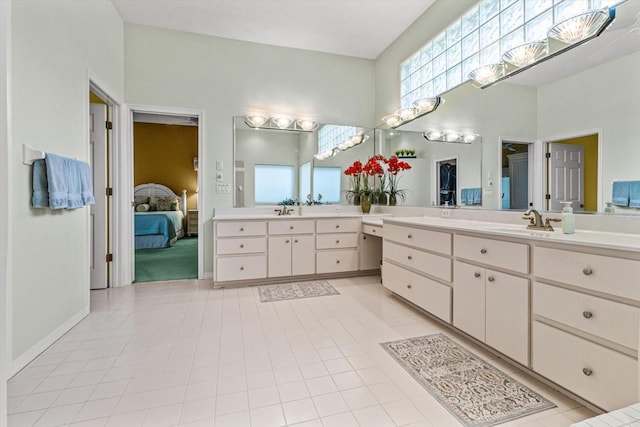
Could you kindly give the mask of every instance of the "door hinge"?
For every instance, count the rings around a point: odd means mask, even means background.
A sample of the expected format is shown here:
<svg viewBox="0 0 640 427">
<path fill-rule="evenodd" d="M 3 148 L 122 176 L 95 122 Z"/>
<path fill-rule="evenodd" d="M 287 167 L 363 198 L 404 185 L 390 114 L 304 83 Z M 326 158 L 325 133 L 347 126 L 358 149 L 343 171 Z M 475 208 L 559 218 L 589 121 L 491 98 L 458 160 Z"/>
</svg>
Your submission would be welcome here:
<svg viewBox="0 0 640 427">
<path fill-rule="evenodd" d="M 113 254 L 109 253 L 107 254 L 106 255 L 106 262 L 112 262 L 113 260 Z"/>
<path fill-rule="evenodd" d="M 106 194 L 106 196 L 112 196 L 113 194 L 113 188 L 109 187 L 107 187 L 105 192 Z"/>
<path fill-rule="evenodd" d="M 551 195 L 550 194 L 546 194 L 545 197 L 546 200 L 550 200 L 551 199 Z"/>
<path fill-rule="evenodd" d="M 551 158 L 551 154 L 552 153 L 548 152 L 546 154 L 545 152 L 545 157 L 547 158 Z"/>
<path fill-rule="evenodd" d="M 111 130 L 113 129 L 113 122 L 109 121 L 106 121 L 106 129 Z"/>
</svg>

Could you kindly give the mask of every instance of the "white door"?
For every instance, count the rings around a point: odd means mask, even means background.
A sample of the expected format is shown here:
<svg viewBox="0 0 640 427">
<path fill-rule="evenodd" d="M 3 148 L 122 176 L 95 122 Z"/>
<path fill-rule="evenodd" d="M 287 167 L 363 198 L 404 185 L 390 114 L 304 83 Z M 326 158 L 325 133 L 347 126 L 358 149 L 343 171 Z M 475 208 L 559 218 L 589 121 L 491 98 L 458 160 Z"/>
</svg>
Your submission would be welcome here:
<svg viewBox="0 0 640 427">
<path fill-rule="evenodd" d="M 558 211 L 562 209 L 561 201 L 572 201 L 573 210 L 577 212 L 584 210 L 584 147 L 579 145 L 573 145 L 557 143 L 549 143 L 549 154 L 550 154 L 548 167 L 549 185 L 549 196 L 548 209 L 554 211 Z"/>
<path fill-rule="evenodd" d="M 95 198 L 95 204 L 90 206 L 90 285 L 91 289 L 101 289 L 107 287 L 107 201 L 106 191 L 107 183 L 106 169 L 107 161 L 107 105 L 90 103 L 89 127 L 90 131 L 90 161 L 93 173 L 93 186 Z"/>
</svg>

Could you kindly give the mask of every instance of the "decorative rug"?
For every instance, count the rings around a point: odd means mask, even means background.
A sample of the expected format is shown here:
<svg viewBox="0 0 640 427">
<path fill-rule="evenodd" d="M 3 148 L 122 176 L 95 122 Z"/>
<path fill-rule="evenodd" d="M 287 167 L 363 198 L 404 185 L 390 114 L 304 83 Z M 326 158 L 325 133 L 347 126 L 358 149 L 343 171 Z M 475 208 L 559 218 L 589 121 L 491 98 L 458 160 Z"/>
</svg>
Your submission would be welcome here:
<svg viewBox="0 0 640 427">
<path fill-rule="evenodd" d="M 303 282 L 284 284 L 260 286 L 259 293 L 261 302 L 270 302 L 293 299 L 315 297 L 334 295 L 341 295 L 336 289 L 326 281 L 309 281 Z"/>
<path fill-rule="evenodd" d="M 486 363 L 470 352 L 462 348 L 443 334 L 436 334 L 384 343 L 380 344 L 395 360 L 465 426 L 492 426 L 555 407 L 551 402 L 492 366 Z"/>
</svg>

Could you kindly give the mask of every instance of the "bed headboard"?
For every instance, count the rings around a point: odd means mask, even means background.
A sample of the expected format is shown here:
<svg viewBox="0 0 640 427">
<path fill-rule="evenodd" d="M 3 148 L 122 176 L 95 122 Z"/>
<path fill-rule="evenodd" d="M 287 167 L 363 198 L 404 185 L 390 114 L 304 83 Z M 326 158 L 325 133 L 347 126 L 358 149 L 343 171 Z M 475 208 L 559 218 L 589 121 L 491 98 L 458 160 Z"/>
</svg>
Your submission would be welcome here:
<svg viewBox="0 0 640 427">
<path fill-rule="evenodd" d="M 148 196 L 171 197 L 177 197 L 180 201 L 180 208 L 186 218 L 187 208 L 187 191 L 183 188 L 181 196 L 176 195 L 170 188 L 164 185 L 160 184 L 150 183 L 146 183 L 135 186 L 134 191 L 134 196 Z"/>
</svg>

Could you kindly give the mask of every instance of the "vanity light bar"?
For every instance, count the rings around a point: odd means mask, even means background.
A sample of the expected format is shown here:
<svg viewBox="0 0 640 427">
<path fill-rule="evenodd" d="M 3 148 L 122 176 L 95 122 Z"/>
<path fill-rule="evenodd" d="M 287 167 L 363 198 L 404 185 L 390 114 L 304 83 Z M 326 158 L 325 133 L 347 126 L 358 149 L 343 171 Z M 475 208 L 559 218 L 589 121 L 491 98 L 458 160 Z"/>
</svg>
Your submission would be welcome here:
<svg viewBox="0 0 640 427">
<path fill-rule="evenodd" d="M 501 73 L 495 73 L 492 78 L 487 74 L 490 70 L 486 67 L 491 67 L 498 64 L 484 66 L 472 71 L 469 75 L 470 79 L 474 81 L 477 87 L 484 89 L 521 72 L 583 44 L 601 35 L 613 22 L 616 16 L 615 7 L 610 9 L 596 10 L 581 14 L 559 23 L 549 29 L 547 43 L 549 39 L 553 39 L 563 46 L 553 49 L 548 44 L 545 52 L 536 52 L 535 57 L 518 67 L 512 60 L 516 48 L 525 49 L 522 45 L 504 53 L 502 60 L 506 62 L 499 63 L 505 67 Z M 577 34 L 576 28 L 580 28 L 583 33 Z M 543 49 L 539 44 L 536 49 Z M 528 48 L 533 49 L 533 45 Z M 479 74 L 480 78 L 476 78 Z"/>
<path fill-rule="evenodd" d="M 350 137 L 336 147 L 332 149 L 319 153 L 315 154 L 314 157 L 319 160 L 323 160 L 336 155 L 341 151 L 343 151 L 361 144 L 369 139 L 369 135 L 359 134 Z"/>
<path fill-rule="evenodd" d="M 446 101 L 441 97 L 435 97 L 420 99 L 414 102 L 412 107 L 402 108 L 393 113 L 384 116 L 381 120 L 392 129 L 404 124 L 406 124 L 420 117 L 435 111 L 439 106 Z"/>
<path fill-rule="evenodd" d="M 469 132 L 449 131 L 430 130 L 423 132 L 423 137 L 427 140 L 431 142 L 439 142 L 460 143 L 469 144 L 475 142 L 481 142 L 482 138 L 477 134 Z"/>
<path fill-rule="evenodd" d="M 300 131 L 307 132 L 311 132 L 317 129 L 319 125 L 317 121 L 309 119 L 295 119 L 282 115 L 270 117 L 262 114 L 251 114 L 244 117 L 244 123 L 251 128 L 277 130 Z"/>
</svg>

